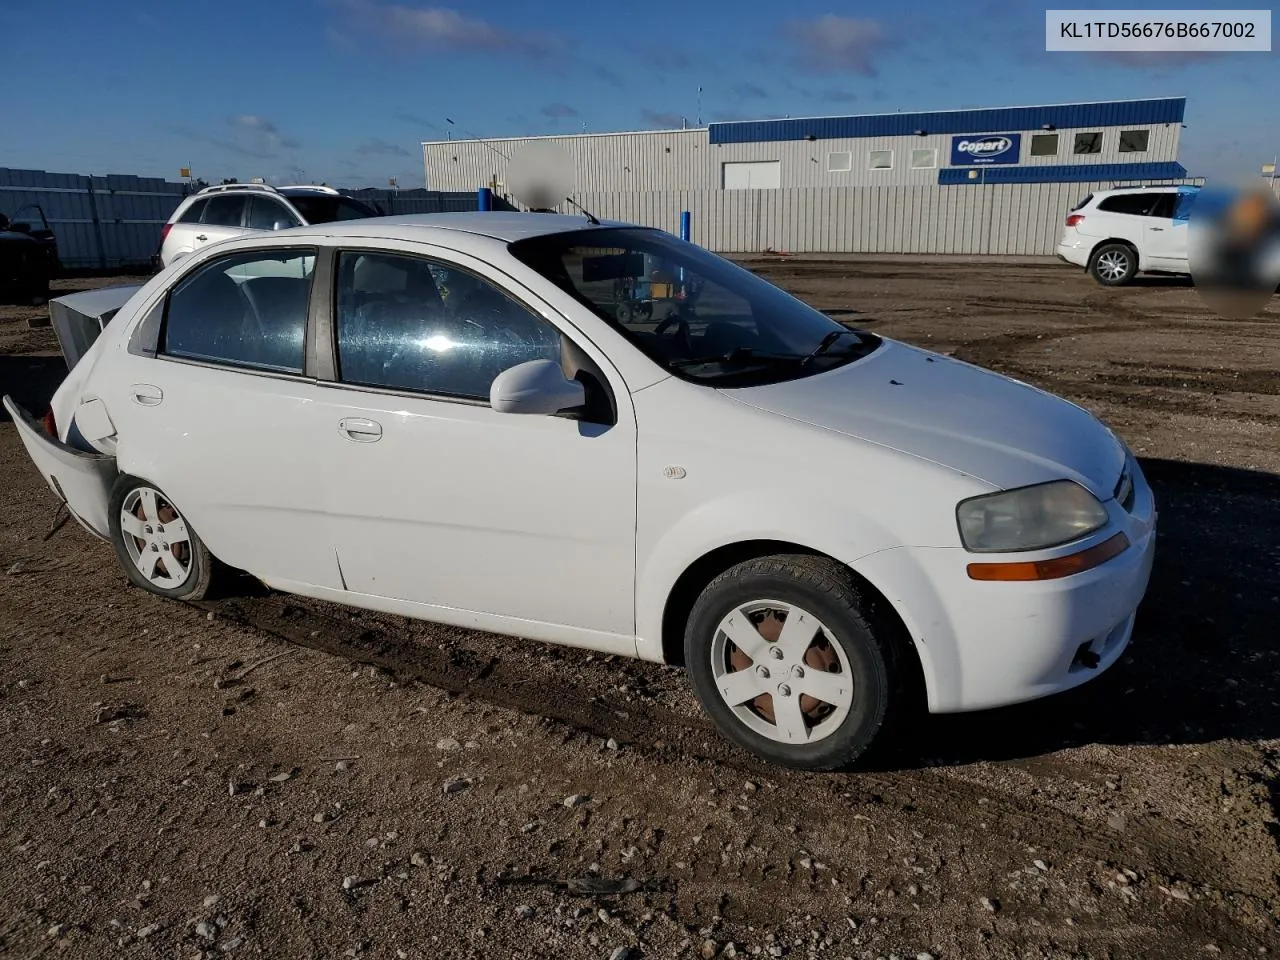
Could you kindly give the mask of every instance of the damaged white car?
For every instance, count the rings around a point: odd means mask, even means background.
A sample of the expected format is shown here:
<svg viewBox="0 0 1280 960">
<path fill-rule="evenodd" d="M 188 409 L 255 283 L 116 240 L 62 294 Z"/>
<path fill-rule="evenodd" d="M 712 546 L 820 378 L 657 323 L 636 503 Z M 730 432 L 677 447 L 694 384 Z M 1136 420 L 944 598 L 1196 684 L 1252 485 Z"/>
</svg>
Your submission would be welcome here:
<svg viewBox="0 0 1280 960">
<path fill-rule="evenodd" d="M 794 767 L 828 770 L 857 760 L 919 691 L 932 712 L 966 711 L 1031 699 L 1079 685 L 1113 664 L 1127 646 L 1152 567 L 1156 514 L 1152 494 L 1128 448 L 1086 410 L 1017 381 L 836 322 L 739 266 L 659 230 L 549 214 L 476 213 L 354 221 L 242 237 L 209 247 L 163 270 L 122 304 L 60 386 L 43 423 L 4 397 L 34 463 L 83 527 L 109 542 L 131 581 L 166 598 L 202 598 L 227 568 L 243 570 L 281 591 L 480 630 L 685 665 L 700 702 L 724 734 L 765 758 Z"/>
</svg>

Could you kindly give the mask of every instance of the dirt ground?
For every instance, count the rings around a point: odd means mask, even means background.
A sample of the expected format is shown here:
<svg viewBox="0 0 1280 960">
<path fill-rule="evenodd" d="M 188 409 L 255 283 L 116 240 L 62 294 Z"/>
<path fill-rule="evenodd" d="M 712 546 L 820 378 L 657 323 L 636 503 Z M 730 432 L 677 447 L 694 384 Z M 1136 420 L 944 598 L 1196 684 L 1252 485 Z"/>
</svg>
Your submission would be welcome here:
<svg viewBox="0 0 1280 960">
<path fill-rule="evenodd" d="M 774 956 L 840 958 L 1242 957 L 1280 952 L 1280 694 L 1280 303 L 1252 322 L 1215 319 L 1185 283 L 1157 279 L 1110 291 L 1062 264 L 890 258 L 753 261 L 751 267 L 848 322 L 992 367 L 1080 402 L 1106 419 L 1139 453 L 1159 500 L 1161 539 L 1152 584 L 1124 661 L 1082 689 L 1044 702 L 980 714 L 923 719 L 874 770 L 811 776 L 766 767 L 724 743 L 701 717 L 680 671 L 251 592 L 202 606 L 166 602 L 127 586 L 110 550 L 70 522 L 46 539 L 56 506 L 6 421 L 0 430 L 0 731 L 0 955 L 5 957 L 594 958 Z M 43 308 L 0 307 L 0 387 L 39 412 L 65 370 L 51 330 L 26 327 Z"/>
</svg>

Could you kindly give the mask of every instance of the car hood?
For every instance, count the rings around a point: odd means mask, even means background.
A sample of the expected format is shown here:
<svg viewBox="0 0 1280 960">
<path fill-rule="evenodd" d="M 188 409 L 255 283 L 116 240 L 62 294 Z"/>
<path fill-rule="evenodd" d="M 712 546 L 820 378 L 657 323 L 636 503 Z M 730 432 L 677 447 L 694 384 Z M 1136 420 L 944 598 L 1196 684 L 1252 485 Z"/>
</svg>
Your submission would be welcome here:
<svg viewBox="0 0 1280 960">
<path fill-rule="evenodd" d="M 726 390 L 722 393 L 759 409 L 907 453 L 978 478 L 998 488 L 1007 489 L 1066 477 L 1080 483 L 1104 501 L 1112 496 L 1125 462 L 1126 450 L 1105 425 L 1083 408 L 1029 385 L 951 358 L 886 339 L 870 356 L 819 375 L 771 385 Z"/>
</svg>

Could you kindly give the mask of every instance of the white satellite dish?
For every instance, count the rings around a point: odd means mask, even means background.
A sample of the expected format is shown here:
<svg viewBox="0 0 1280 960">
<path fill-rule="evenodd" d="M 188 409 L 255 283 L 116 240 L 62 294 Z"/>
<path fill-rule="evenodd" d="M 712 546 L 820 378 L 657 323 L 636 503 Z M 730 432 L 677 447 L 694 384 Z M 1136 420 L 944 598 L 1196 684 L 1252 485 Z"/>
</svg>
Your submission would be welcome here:
<svg viewBox="0 0 1280 960">
<path fill-rule="evenodd" d="M 555 144 L 543 141 L 528 144 L 511 158 L 506 177 L 506 184 L 512 195 L 520 202 L 533 209 L 550 209 L 563 202 L 573 192 L 574 178 L 573 163 L 567 152 Z"/>
</svg>

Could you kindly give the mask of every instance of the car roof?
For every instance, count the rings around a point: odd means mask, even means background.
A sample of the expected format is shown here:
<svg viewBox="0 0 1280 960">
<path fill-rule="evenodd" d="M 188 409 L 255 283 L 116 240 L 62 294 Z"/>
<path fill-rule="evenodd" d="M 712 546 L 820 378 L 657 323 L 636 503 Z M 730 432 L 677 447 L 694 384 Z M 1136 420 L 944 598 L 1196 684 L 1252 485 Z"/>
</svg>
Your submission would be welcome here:
<svg viewBox="0 0 1280 960">
<path fill-rule="evenodd" d="M 1103 197 L 1115 194 L 1150 192 L 1173 192 L 1178 190 L 1178 185 L 1168 184 L 1164 185 L 1149 185 L 1118 187 L 1092 191 L 1094 197 Z"/>
<path fill-rule="evenodd" d="M 581 230 L 636 226 L 622 221 L 602 221 L 595 226 L 583 216 L 499 211 L 487 212 L 462 212 L 391 216 L 342 221 L 319 225 L 329 237 L 376 237 L 417 240 L 427 231 L 441 229 L 470 233 L 506 242 L 512 242 L 530 237 Z M 317 228 L 293 228 L 301 231 Z"/>
</svg>

